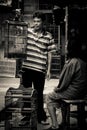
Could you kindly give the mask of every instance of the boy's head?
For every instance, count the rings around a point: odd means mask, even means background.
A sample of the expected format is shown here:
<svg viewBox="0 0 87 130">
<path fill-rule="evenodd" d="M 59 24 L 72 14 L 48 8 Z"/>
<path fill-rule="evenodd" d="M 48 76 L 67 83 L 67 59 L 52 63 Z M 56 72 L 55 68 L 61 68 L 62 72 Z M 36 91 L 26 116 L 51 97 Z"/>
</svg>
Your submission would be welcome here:
<svg viewBox="0 0 87 130">
<path fill-rule="evenodd" d="M 38 31 L 42 29 L 43 27 L 43 23 L 45 19 L 44 14 L 40 12 L 35 12 L 33 15 L 33 23 L 35 31 Z"/>
<path fill-rule="evenodd" d="M 34 18 L 38 18 L 41 19 L 44 23 L 45 19 L 45 16 L 42 12 L 36 11 L 38 12 L 34 12 L 33 16 L 33 20 Z"/>
</svg>

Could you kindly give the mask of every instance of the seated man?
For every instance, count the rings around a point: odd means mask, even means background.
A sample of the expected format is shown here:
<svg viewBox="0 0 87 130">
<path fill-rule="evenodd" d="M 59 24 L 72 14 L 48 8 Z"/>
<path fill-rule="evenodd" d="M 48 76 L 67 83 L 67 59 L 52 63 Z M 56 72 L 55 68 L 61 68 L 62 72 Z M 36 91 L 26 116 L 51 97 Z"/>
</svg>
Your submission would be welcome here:
<svg viewBox="0 0 87 130">
<path fill-rule="evenodd" d="M 71 38 L 67 47 L 67 56 L 68 58 L 64 66 L 60 75 L 59 83 L 57 87 L 55 88 L 53 92 L 48 94 L 47 97 L 47 105 L 48 111 L 51 117 L 52 123 L 51 129 L 50 127 L 49 130 L 59 130 L 60 128 L 57 120 L 56 113 L 56 108 L 62 107 L 61 106 L 61 99 L 77 99 L 84 98 L 84 97 L 87 93 L 87 63 L 83 60 L 82 55 L 83 57 L 82 50 L 82 46 L 80 42 L 80 39 L 76 37 L 77 38 L 72 39 Z"/>
</svg>

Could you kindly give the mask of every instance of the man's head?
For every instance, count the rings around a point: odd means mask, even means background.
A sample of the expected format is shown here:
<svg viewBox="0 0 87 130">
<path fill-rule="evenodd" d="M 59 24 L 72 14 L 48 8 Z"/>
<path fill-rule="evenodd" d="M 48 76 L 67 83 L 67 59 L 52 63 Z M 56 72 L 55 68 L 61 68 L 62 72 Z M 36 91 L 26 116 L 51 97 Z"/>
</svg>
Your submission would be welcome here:
<svg viewBox="0 0 87 130">
<path fill-rule="evenodd" d="M 68 57 L 72 57 L 71 58 L 75 57 L 79 57 L 80 58 L 81 57 L 82 49 L 82 43 L 80 39 L 81 38 L 77 36 L 75 37 L 71 37 L 69 40 L 67 47 Z"/>
<path fill-rule="evenodd" d="M 43 23 L 45 19 L 44 14 L 40 12 L 35 12 L 33 15 L 33 22 L 35 30 L 37 31 L 43 28 Z"/>
</svg>

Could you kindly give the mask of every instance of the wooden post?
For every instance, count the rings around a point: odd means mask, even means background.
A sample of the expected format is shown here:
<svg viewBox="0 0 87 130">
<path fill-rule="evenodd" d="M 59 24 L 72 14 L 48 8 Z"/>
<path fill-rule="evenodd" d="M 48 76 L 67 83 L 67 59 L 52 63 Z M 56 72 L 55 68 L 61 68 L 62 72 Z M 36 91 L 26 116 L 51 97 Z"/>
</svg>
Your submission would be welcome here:
<svg viewBox="0 0 87 130">
<path fill-rule="evenodd" d="M 66 56 L 67 53 L 67 49 L 68 39 L 68 6 L 66 6 L 65 9 L 65 62 L 67 58 L 67 54 Z"/>
</svg>

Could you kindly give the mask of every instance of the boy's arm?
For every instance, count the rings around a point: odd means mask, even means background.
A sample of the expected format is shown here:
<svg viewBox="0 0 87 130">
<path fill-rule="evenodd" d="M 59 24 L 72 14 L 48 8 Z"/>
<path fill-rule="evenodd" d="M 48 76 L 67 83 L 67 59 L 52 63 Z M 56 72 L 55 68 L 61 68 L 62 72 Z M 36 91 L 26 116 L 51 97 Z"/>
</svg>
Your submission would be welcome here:
<svg viewBox="0 0 87 130">
<path fill-rule="evenodd" d="M 50 73 L 51 69 L 51 65 L 52 57 L 52 52 L 49 52 L 48 55 L 47 68 L 47 75 L 46 76 L 47 80 L 49 80 L 51 76 L 51 71 Z"/>
</svg>

